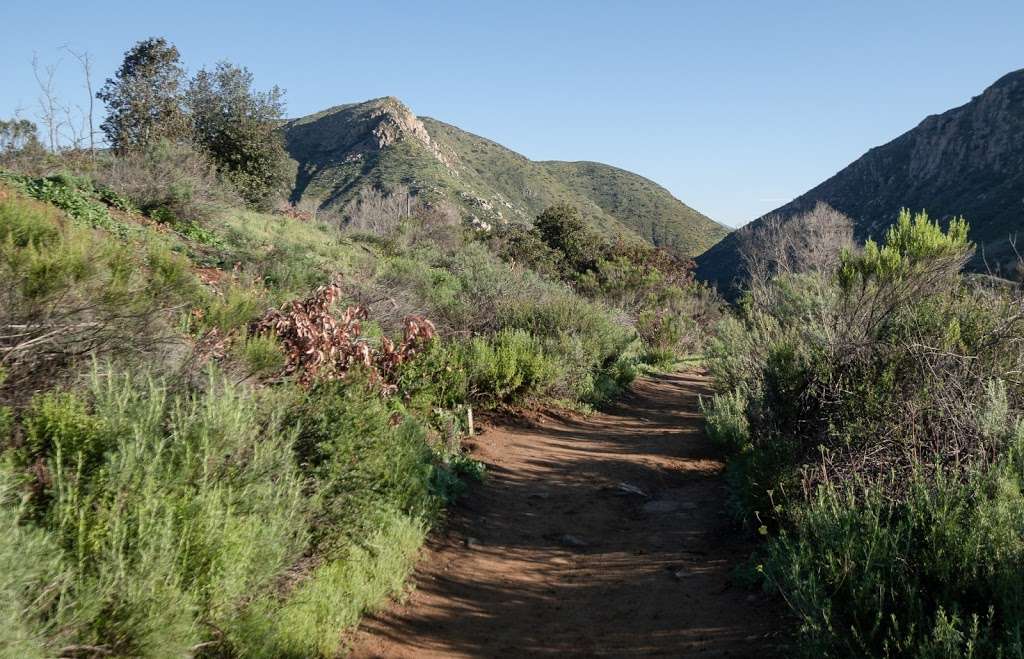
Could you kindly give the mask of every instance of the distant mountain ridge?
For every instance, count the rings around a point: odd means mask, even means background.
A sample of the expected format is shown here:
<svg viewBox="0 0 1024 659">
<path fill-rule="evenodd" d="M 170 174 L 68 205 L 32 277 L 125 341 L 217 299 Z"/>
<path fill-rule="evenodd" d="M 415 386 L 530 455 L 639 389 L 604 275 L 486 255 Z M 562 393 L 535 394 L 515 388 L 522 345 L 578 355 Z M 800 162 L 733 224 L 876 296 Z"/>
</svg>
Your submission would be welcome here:
<svg viewBox="0 0 1024 659">
<path fill-rule="evenodd" d="M 970 238 L 980 246 L 971 267 L 979 269 L 987 266 L 1007 271 L 1015 260 L 1009 237 L 1024 229 L 1024 68 L 1003 76 L 968 103 L 938 115 L 929 116 L 916 127 L 888 143 L 872 149 L 837 174 L 792 201 L 768 214 L 789 217 L 811 209 L 820 200 L 849 215 L 854 220 L 856 238 L 879 237 L 894 222 L 901 207 L 928 211 L 932 217 L 945 220 L 963 215 L 971 225 Z M 727 288 L 740 271 L 736 235 L 729 235 L 697 259 L 699 277 Z"/>
<path fill-rule="evenodd" d="M 299 166 L 292 201 L 313 200 L 326 209 L 343 207 L 369 185 L 390 189 L 406 186 L 430 199 L 447 199 L 468 215 L 489 223 L 514 222 L 528 223 L 545 208 L 558 202 L 576 205 L 587 220 L 605 233 L 638 237 L 686 256 L 696 256 L 725 236 L 729 230 L 678 200 L 662 187 L 641 176 L 605 164 L 589 162 L 533 161 L 499 144 L 437 120 L 417 116 L 397 98 L 387 97 L 359 103 L 337 106 L 309 116 L 288 121 L 283 127 L 287 150 Z"/>
</svg>

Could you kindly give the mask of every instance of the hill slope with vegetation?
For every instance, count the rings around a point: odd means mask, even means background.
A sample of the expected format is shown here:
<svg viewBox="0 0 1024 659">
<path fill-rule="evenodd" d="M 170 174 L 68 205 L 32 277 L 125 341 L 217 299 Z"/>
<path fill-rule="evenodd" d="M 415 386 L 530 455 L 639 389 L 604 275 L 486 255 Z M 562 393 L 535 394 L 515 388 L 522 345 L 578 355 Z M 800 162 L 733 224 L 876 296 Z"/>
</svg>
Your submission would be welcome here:
<svg viewBox="0 0 1024 659">
<path fill-rule="evenodd" d="M 0 384 L 0 653 L 18 657 L 77 656 L 336 657 L 343 649 L 343 632 L 402 586 L 417 549 L 449 503 L 485 471 L 461 448 L 472 414 L 540 405 L 586 410 L 616 397 L 640 370 L 669 365 L 701 348 L 703 319 L 718 313 L 715 299 L 690 276 L 688 261 L 639 241 L 614 241 L 587 225 L 572 205 L 540 212 L 535 226 L 468 223 L 428 195 L 363 195 L 363 223 L 340 223 L 324 212 L 315 217 L 280 198 L 290 177 L 280 126 L 281 93 L 253 90 L 247 70 L 225 62 L 186 80 L 176 49 L 161 38 L 136 43 L 101 93 L 110 113 L 102 128 L 112 149 L 43 148 L 32 125 L 20 120 L 0 123 Z M 382 183 L 406 181 L 390 151 L 374 169 Z M 385 122 L 374 139 L 389 139 Z"/>
<path fill-rule="evenodd" d="M 337 107 L 284 124 L 286 147 L 299 168 L 292 202 L 338 213 L 343 219 L 368 186 L 388 191 L 408 191 L 436 203 L 444 199 L 462 214 L 491 226 L 509 222 L 528 223 L 545 208 L 559 204 L 575 205 L 590 224 L 607 234 L 635 236 L 684 256 L 694 257 L 727 233 L 726 229 L 674 198 L 667 190 L 640 176 L 599 163 L 534 162 L 500 145 L 434 119 L 417 117 L 397 99 L 391 97 Z"/>
<path fill-rule="evenodd" d="M 901 208 L 926 209 L 941 222 L 957 216 L 970 217 L 978 249 L 969 266 L 977 271 L 989 268 L 1013 276 L 1017 258 L 1011 243 L 1019 231 L 1024 213 L 1024 69 L 1005 75 L 965 105 L 925 119 L 918 126 L 885 145 L 874 148 L 834 176 L 789 203 L 748 225 L 747 231 L 756 233 L 769 217 L 789 218 L 809 211 L 823 201 L 853 219 L 856 239 L 879 238 L 896 220 Z M 698 276 L 726 290 L 743 271 L 739 250 L 740 236 L 733 233 L 698 258 Z"/>
</svg>

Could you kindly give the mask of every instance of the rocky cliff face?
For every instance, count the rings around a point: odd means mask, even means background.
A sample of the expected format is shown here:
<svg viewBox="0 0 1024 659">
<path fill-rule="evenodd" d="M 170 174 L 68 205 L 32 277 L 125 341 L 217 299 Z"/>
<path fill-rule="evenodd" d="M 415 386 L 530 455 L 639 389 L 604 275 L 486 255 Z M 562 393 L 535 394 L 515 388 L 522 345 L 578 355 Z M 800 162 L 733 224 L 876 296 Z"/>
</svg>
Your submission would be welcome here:
<svg viewBox="0 0 1024 659">
<path fill-rule="evenodd" d="M 366 163 L 374 160 L 381 152 L 406 140 L 413 142 L 416 148 L 429 154 L 447 169 L 454 172 L 456 168 L 455 154 L 440 148 L 432 139 L 422 121 L 406 106 L 393 96 L 362 103 L 338 106 L 307 117 L 287 122 L 283 128 L 288 151 L 299 164 L 298 196 L 305 192 L 308 186 L 333 165 Z"/>
<path fill-rule="evenodd" d="M 371 132 L 376 139 L 378 151 L 396 143 L 406 137 L 419 142 L 440 162 L 450 169 L 454 171 L 456 159 L 454 153 L 445 151 L 433 141 L 423 122 L 406 106 L 394 97 L 387 97 L 380 101 L 378 106 L 368 113 L 369 122 L 377 122 Z"/>
<path fill-rule="evenodd" d="M 971 225 L 971 238 L 980 246 L 972 268 L 992 267 L 1006 271 L 1014 260 L 1009 238 L 1024 228 L 1024 69 L 1004 76 L 965 105 L 925 119 L 918 126 L 885 145 L 873 149 L 828 180 L 771 213 L 789 217 L 812 208 L 819 201 L 825 201 L 854 219 L 857 238 L 880 237 L 894 221 L 901 207 L 928 211 L 932 217 L 942 219 L 963 215 Z M 739 274 L 735 237 L 730 236 L 698 258 L 698 275 L 725 287 Z"/>
</svg>

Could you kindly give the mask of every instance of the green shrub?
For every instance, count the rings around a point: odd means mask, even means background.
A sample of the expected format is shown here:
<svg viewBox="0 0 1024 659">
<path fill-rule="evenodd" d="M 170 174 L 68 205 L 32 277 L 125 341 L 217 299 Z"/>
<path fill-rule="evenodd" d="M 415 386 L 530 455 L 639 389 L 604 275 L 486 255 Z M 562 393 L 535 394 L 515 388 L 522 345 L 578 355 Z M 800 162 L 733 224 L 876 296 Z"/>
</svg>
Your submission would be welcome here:
<svg viewBox="0 0 1024 659">
<path fill-rule="evenodd" d="M 288 657 L 335 656 L 342 640 L 339 631 L 353 626 L 365 612 L 379 605 L 389 595 L 400 591 L 428 527 L 445 500 L 434 455 L 419 424 L 408 418 L 394 425 L 401 413 L 378 390 L 353 373 L 348 381 L 320 382 L 290 407 L 289 417 L 301 430 L 295 447 L 297 463 L 304 465 L 313 545 L 323 561 L 284 596 L 268 595 L 254 602 L 229 635 L 236 652 L 246 656 Z"/>
<path fill-rule="evenodd" d="M 397 381 L 397 386 L 407 400 L 410 407 L 426 414 L 436 406 L 448 410 L 461 406 L 468 400 L 470 382 L 468 373 L 467 352 L 461 342 L 435 339 L 427 348 L 413 359 L 403 364 L 400 368 Z"/>
<path fill-rule="evenodd" d="M 127 198 L 111 189 L 101 185 L 95 185 L 95 190 L 98 197 L 103 203 L 110 207 L 129 213 L 138 213 L 139 209 Z"/>
<path fill-rule="evenodd" d="M 301 478 L 293 458 L 294 434 L 281 425 L 280 415 L 262 410 L 252 395 L 211 377 L 205 394 L 187 397 L 173 396 L 162 383 L 97 372 L 86 396 L 69 393 L 40 395 L 26 414 L 28 461 L 43 461 L 49 474 L 30 514 L 66 559 L 72 572 L 62 606 L 46 622 L 84 645 L 110 645 L 119 654 L 154 654 L 177 648 L 182 652 L 210 638 L 212 629 L 229 627 L 243 610 L 251 594 L 271 587 L 275 578 L 295 560 L 305 545 L 307 524 Z"/>
<path fill-rule="evenodd" d="M 12 248 L 24 248 L 29 246 L 44 247 L 53 243 L 60 238 L 59 225 L 54 212 L 47 206 L 25 200 L 20 202 L 5 200 L 0 202 L 0 240 L 11 243 Z"/>
<path fill-rule="evenodd" d="M 93 415 L 84 400 L 74 393 L 66 392 L 48 392 L 34 397 L 25 419 L 26 447 L 31 455 L 45 455 L 62 454 L 79 463 L 81 469 L 89 469 L 95 466 L 110 448 L 111 436 L 102 419 Z"/>
<path fill-rule="evenodd" d="M 305 465 L 315 492 L 314 500 L 318 513 L 319 540 L 339 541 L 342 537 L 357 538 L 366 531 L 374 510 L 389 509 L 414 517 L 425 519 L 436 512 L 439 500 L 431 491 L 431 481 L 434 468 L 433 454 L 427 443 L 424 429 L 409 417 L 394 425 L 392 421 L 403 417 L 372 385 L 361 380 L 357 374 L 349 374 L 350 381 L 330 381 L 317 384 L 289 414 L 302 429 L 297 445 L 299 462 Z"/>
<path fill-rule="evenodd" d="M 564 266 L 562 254 L 548 245 L 535 229 L 520 224 L 506 224 L 497 226 L 494 230 L 484 234 L 488 246 L 503 260 L 517 263 L 539 274 L 558 279 Z"/>
<path fill-rule="evenodd" d="M 545 277 L 563 282 L 584 298 L 600 302 L 620 310 L 633 323 L 652 361 L 670 364 L 687 353 L 699 350 L 705 338 L 703 328 L 717 313 L 717 304 L 713 291 L 693 282 L 692 263 L 638 241 L 622 240 L 611 242 L 584 224 L 576 208 L 555 205 L 539 215 L 532 229 L 510 226 L 500 228 L 487 236 L 487 243 L 502 260 L 518 265 L 525 265 Z"/>
<path fill-rule="evenodd" d="M 320 382 L 307 392 L 288 386 L 254 392 L 212 375 L 200 393 L 175 393 L 159 380 L 96 372 L 86 391 L 40 393 L 23 413 L 24 443 L 0 465 L 0 526 L 17 524 L 18 532 L 5 532 L 0 545 L 5 603 L 0 612 L 6 623 L 0 643 L 25 655 L 49 656 L 65 645 L 94 645 L 119 655 L 161 655 L 169 648 L 185 654 L 205 642 L 217 651 L 248 656 L 333 656 L 339 650 L 340 632 L 401 587 L 427 530 L 444 503 L 462 491 L 461 479 L 482 476 L 482 468 L 456 448 L 430 447 L 423 426 L 405 415 L 403 405 L 353 373 L 346 381 Z M 315 569 L 296 575 L 292 570 L 307 555 L 317 556 Z M 242 351 L 262 357 L 271 347 L 249 343 Z M 19 508 L 13 487 L 34 493 Z M 16 556 L 34 556 L 31 564 L 15 565 Z M 284 576 L 292 586 L 281 591 Z"/>
<path fill-rule="evenodd" d="M 71 574 L 60 549 L 46 532 L 25 519 L 24 503 L 19 503 L 20 478 L 14 473 L 9 464 L 0 464 L 0 654 L 12 657 L 46 657 L 55 656 L 71 636 L 53 620 L 61 617 L 66 604 L 61 602 L 62 596 L 68 592 Z"/>
<path fill-rule="evenodd" d="M 270 306 L 267 293 L 261 286 L 241 281 L 230 281 L 222 290 L 219 295 L 212 296 L 208 299 L 200 325 L 205 328 L 215 328 L 224 333 L 242 329 L 258 317 Z"/>
<path fill-rule="evenodd" d="M 633 357 L 620 355 L 614 361 L 600 369 L 592 379 L 592 385 L 581 395 L 581 400 L 587 404 L 600 406 L 612 400 L 624 392 L 636 377 L 638 373 L 636 365 L 637 360 Z"/>
<path fill-rule="evenodd" d="M 130 226 L 111 217 L 106 205 L 102 200 L 102 196 L 95 191 L 90 180 L 65 173 L 43 178 L 34 178 L 5 173 L 0 173 L 0 179 L 7 181 L 26 194 L 36 199 L 50 203 L 64 211 L 74 220 L 86 226 L 103 229 L 123 239 L 133 233 Z"/>
<path fill-rule="evenodd" d="M 872 240 L 868 240 L 861 254 L 843 253 L 837 278 L 841 287 L 848 290 L 856 285 L 865 286 L 872 280 L 881 282 L 907 278 L 914 272 L 941 266 L 947 258 L 958 264 L 952 271 L 958 270 L 964 256 L 971 246 L 967 239 L 968 226 L 964 218 L 953 218 L 946 232 L 923 211 L 912 216 L 908 209 L 903 209 L 894 225 L 889 229 L 882 247 Z"/>
<path fill-rule="evenodd" d="M 915 480 L 904 503 L 893 504 L 881 490 L 869 489 L 860 496 L 828 488 L 796 511 L 793 526 L 769 543 L 768 578 L 783 590 L 798 616 L 803 650 L 808 656 L 904 656 L 927 657 L 974 656 L 1021 656 L 1024 651 L 1024 581 L 1019 568 L 1024 558 L 1024 498 L 1021 493 L 1021 472 L 1004 468 L 986 475 L 978 474 L 962 484 L 940 479 L 936 484 Z"/>
<path fill-rule="evenodd" d="M 469 370 L 469 394 L 471 398 L 492 405 L 505 402 L 512 403 L 521 401 L 526 397 L 542 394 L 555 378 L 556 369 L 546 357 L 540 342 L 527 332 L 520 330 L 502 330 L 489 339 L 475 338 L 470 342 L 465 362 Z"/>
<path fill-rule="evenodd" d="M 0 325 L 24 327 L 22 332 L 0 339 L 10 351 L 4 356 L 15 382 L 42 362 L 49 369 L 60 369 L 73 364 L 79 356 L 107 354 L 114 348 L 123 357 L 152 351 L 172 340 L 175 316 L 187 301 L 199 295 L 200 290 L 186 260 L 167 249 L 161 241 L 133 245 L 111 240 L 99 232 L 60 219 L 59 215 L 18 196 L 0 199 L 0 278 L 9 284 L 0 294 Z"/>
<path fill-rule="evenodd" d="M 595 379 L 634 343 L 635 336 L 624 320 L 616 317 L 615 312 L 601 304 L 585 300 L 563 285 L 546 280 L 527 270 L 512 268 L 499 260 L 478 243 L 471 243 L 453 255 L 442 255 L 430 249 L 422 249 L 410 255 L 386 259 L 380 282 L 381 295 L 390 297 L 397 289 L 411 294 L 413 301 L 408 307 L 409 312 L 423 313 L 437 324 L 442 334 L 469 331 L 481 337 L 500 334 L 504 330 L 522 330 L 537 340 L 548 361 L 553 366 L 544 392 L 563 399 L 578 400 L 591 396 Z M 508 385 L 498 384 L 499 391 L 477 381 L 480 390 L 472 395 L 496 402 L 507 395 L 520 396 L 517 392 L 504 393 Z M 453 365 L 460 360 L 452 356 Z"/>
<path fill-rule="evenodd" d="M 185 221 L 202 221 L 208 219 L 216 208 L 238 199 L 229 188 L 220 181 L 210 160 L 190 145 L 165 140 L 147 146 L 143 149 L 102 160 L 96 174 L 104 189 L 146 214 L 163 213 Z"/>
<path fill-rule="evenodd" d="M 714 394 L 709 403 L 702 397 L 700 401 L 700 408 L 705 417 L 706 430 L 709 438 L 731 453 L 739 453 L 748 448 L 750 444 L 750 425 L 746 415 L 747 407 L 746 397 L 741 390 L 734 390 L 719 394 Z"/>
<path fill-rule="evenodd" d="M 464 280 L 444 268 L 432 266 L 429 262 L 409 256 L 400 256 L 385 260 L 381 280 L 383 285 L 393 290 L 400 289 L 412 295 L 428 310 L 426 314 L 447 326 L 462 327 L 472 324 L 471 315 L 470 297 L 467 293 Z"/>
<path fill-rule="evenodd" d="M 644 341 L 649 362 L 653 364 L 671 365 L 679 355 L 677 353 L 688 333 L 685 319 L 676 315 L 667 313 L 663 310 L 652 310 L 648 309 L 639 313 L 637 320 L 637 331 Z"/>
<path fill-rule="evenodd" d="M 285 365 L 286 359 L 284 352 L 275 337 L 268 335 L 260 335 L 258 336 L 248 336 L 239 346 L 240 358 L 248 374 L 256 376 L 266 375 L 280 372 Z"/>
<path fill-rule="evenodd" d="M 563 204 L 548 208 L 537 217 L 534 226 L 539 236 L 551 250 L 561 255 L 559 262 L 565 274 L 582 273 L 595 270 L 598 262 L 603 256 L 606 246 L 603 239 L 587 228 L 575 207 Z"/>
<path fill-rule="evenodd" d="M 376 609 L 391 596 L 400 593 L 426 535 L 425 526 L 422 521 L 394 510 L 383 509 L 368 513 L 365 533 L 336 551 L 334 557 L 318 566 L 298 584 L 283 603 L 269 598 L 254 602 L 247 617 L 229 637 L 238 656 L 278 658 L 334 657 L 340 653 L 343 638 L 339 631 L 352 628 L 364 613 Z"/>
<path fill-rule="evenodd" d="M 467 454 L 460 452 L 448 457 L 447 464 L 457 477 L 464 481 L 468 481 L 483 482 L 486 476 L 486 467 L 484 463 L 471 458 Z"/>
<path fill-rule="evenodd" d="M 4 405 L 0 405 L 0 445 L 5 444 L 9 439 L 14 427 L 14 412 L 11 407 Z M 0 370 L 0 384 L 3 384 L 3 372 Z"/>
<path fill-rule="evenodd" d="M 966 287 L 957 273 L 971 249 L 962 220 L 953 220 L 946 231 L 923 214 L 903 212 L 881 246 L 869 241 L 862 253 L 844 252 L 835 278 L 823 274 L 779 275 L 743 303 L 737 317 L 722 321 L 706 355 L 720 393 L 704 406 L 709 436 L 732 450 L 729 469 L 734 501 L 744 518 L 770 535 L 764 569 L 768 584 L 781 593 L 797 615 L 799 649 L 808 656 L 1022 656 L 1024 587 L 1019 568 L 1024 561 L 1021 438 L 1014 430 L 1023 412 L 1024 389 L 1013 383 L 1022 355 L 1019 338 L 1024 328 L 1015 309 L 1019 302 L 1002 291 Z"/>
</svg>

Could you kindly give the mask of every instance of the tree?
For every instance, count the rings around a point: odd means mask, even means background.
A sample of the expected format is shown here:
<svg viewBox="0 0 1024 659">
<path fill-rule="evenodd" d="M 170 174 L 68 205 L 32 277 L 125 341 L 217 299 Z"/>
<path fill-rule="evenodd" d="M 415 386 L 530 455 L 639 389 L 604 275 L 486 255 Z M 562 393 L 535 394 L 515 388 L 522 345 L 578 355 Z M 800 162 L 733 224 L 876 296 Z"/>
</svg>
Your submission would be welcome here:
<svg viewBox="0 0 1024 659">
<path fill-rule="evenodd" d="M 87 110 L 79 109 L 88 128 L 87 138 L 90 154 L 95 156 L 94 103 L 96 96 L 93 92 L 93 71 L 92 67 L 93 63 L 92 57 L 88 51 L 76 51 L 65 45 L 64 49 L 72 55 L 78 61 L 81 68 L 84 80 L 83 81 L 89 102 Z"/>
<path fill-rule="evenodd" d="M 16 117 L 9 120 L 0 120 L 0 165 L 23 173 L 34 172 L 46 159 L 46 149 L 38 138 L 38 130 L 36 124 L 29 120 Z"/>
<path fill-rule="evenodd" d="M 39 116 L 46 130 L 48 146 L 51 152 L 56 152 L 60 144 L 61 129 L 65 126 L 66 111 L 62 113 L 62 106 L 56 92 L 54 80 L 60 61 L 54 64 L 40 65 L 38 55 L 34 55 L 32 61 L 33 73 L 39 89 Z"/>
<path fill-rule="evenodd" d="M 29 120 L 16 118 L 9 120 L 0 120 L 0 154 L 8 154 L 30 148 L 41 148 L 38 138 L 38 130 L 36 124 Z"/>
<path fill-rule="evenodd" d="M 121 153 L 142 149 L 164 139 L 177 140 L 187 135 L 188 126 L 182 105 L 182 85 L 184 74 L 178 49 L 161 37 L 154 37 L 139 42 L 126 53 L 123 61 L 114 78 L 109 78 L 96 96 L 107 105 L 108 116 L 101 127 L 111 147 Z"/>
<path fill-rule="evenodd" d="M 749 225 L 736 232 L 740 257 L 746 276 L 746 285 L 756 303 L 763 304 L 772 291 L 768 284 L 771 279 L 779 275 L 815 272 L 831 274 L 838 265 L 841 253 L 854 248 L 853 223 L 849 217 L 820 200 L 812 210 L 790 218 L 774 215 L 768 216 L 758 223 Z"/>
<path fill-rule="evenodd" d="M 580 216 L 578 209 L 570 205 L 562 204 L 547 208 L 537 218 L 534 225 L 542 240 L 552 249 L 562 253 L 564 257 L 564 265 L 576 273 L 583 273 L 595 270 L 598 262 L 602 257 L 606 246 L 599 236 L 590 230 Z"/>
<path fill-rule="evenodd" d="M 252 90 L 253 76 L 247 69 L 227 62 L 220 62 L 211 71 L 199 70 L 191 82 L 186 95 L 186 106 L 190 114 L 194 140 L 212 159 L 221 173 L 235 185 L 246 200 L 256 205 L 265 205 L 277 195 L 284 192 L 293 173 L 278 127 L 283 119 L 285 110 L 282 90 L 276 86 L 265 92 Z"/>
</svg>

